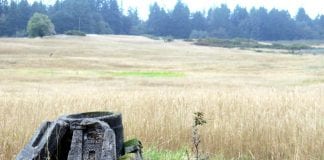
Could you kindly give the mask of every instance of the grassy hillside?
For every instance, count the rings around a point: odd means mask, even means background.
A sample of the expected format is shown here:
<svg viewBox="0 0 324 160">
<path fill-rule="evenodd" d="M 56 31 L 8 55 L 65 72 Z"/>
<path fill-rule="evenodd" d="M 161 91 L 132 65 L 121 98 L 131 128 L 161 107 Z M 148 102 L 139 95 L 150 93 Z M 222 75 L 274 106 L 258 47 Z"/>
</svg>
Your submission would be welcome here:
<svg viewBox="0 0 324 160">
<path fill-rule="evenodd" d="M 230 158 L 249 157 L 253 159 L 323 159 L 324 137 L 324 55 L 293 55 L 269 53 L 259 53 L 243 50 L 197 46 L 181 41 L 166 43 L 142 37 L 118 36 L 99 36 L 73 37 L 59 36 L 42 39 L 16 39 L 4 38 L 0 40 L 0 160 L 13 159 L 42 121 L 55 119 L 58 115 L 89 111 L 118 111 L 123 113 L 125 132 L 127 138 L 137 137 L 142 140 L 148 156 L 159 157 L 152 148 L 177 151 L 190 146 L 192 118 L 193 112 L 200 111 L 206 113 L 207 124 L 202 128 L 202 150 L 207 154 Z M 183 153 L 174 153 L 178 156 Z"/>
</svg>

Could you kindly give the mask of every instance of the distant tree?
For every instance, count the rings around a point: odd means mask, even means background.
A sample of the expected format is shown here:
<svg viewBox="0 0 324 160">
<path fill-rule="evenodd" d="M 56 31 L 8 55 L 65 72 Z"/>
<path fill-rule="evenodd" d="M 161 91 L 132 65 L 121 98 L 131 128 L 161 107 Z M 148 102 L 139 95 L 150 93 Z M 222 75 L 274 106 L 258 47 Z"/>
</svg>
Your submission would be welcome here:
<svg viewBox="0 0 324 160">
<path fill-rule="evenodd" d="M 101 14 L 103 17 L 104 21 L 108 23 L 112 30 L 113 30 L 114 34 L 120 34 L 122 31 L 122 14 L 119 8 L 118 4 L 116 0 L 104 0 L 102 4 Z"/>
<path fill-rule="evenodd" d="M 192 30 L 201 31 L 205 31 L 207 28 L 207 21 L 203 13 L 198 11 L 198 12 L 193 13 L 192 15 L 191 24 Z"/>
<path fill-rule="evenodd" d="M 52 15 L 61 10 L 62 10 L 62 2 L 60 0 L 56 0 L 54 4 L 54 5 L 49 6 L 48 13 L 50 15 Z"/>
<path fill-rule="evenodd" d="M 311 22 L 311 18 L 307 15 L 305 9 L 303 8 L 299 8 L 298 12 L 296 16 L 296 21 L 299 22 L 303 22 L 310 23 Z"/>
<path fill-rule="evenodd" d="M 123 33 L 125 34 L 129 34 L 134 35 L 143 34 L 144 32 L 143 24 L 139 18 L 137 9 L 130 9 L 128 10 L 128 14 L 127 16 L 123 16 Z"/>
<path fill-rule="evenodd" d="M 65 0 L 62 6 L 64 11 L 72 15 L 73 19 L 74 26 L 73 29 L 86 32 L 93 32 L 93 25 L 94 25 L 92 8 L 90 8 L 90 4 L 89 0 Z"/>
<path fill-rule="evenodd" d="M 6 0 L 0 0 L 0 16 L 3 15 L 7 14 L 8 10 L 8 1 Z"/>
<path fill-rule="evenodd" d="M 130 18 L 132 25 L 136 26 L 137 25 L 141 23 L 141 21 L 138 15 L 138 10 L 136 9 L 129 9 L 128 12 L 128 17 Z"/>
<path fill-rule="evenodd" d="M 268 23 L 268 19 L 269 19 L 267 10 L 264 8 L 262 7 L 258 9 L 254 8 L 252 8 L 250 12 L 248 28 L 249 32 L 248 33 L 250 38 L 258 40 L 265 40 L 266 38 L 266 36 L 265 36 L 269 26 L 267 23 Z"/>
<path fill-rule="evenodd" d="M 65 32 L 66 31 L 76 29 L 78 28 L 75 23 L 76 23 L 74 18 L 70 13 L 63 10 L 60 10 L 50 15 L 52 21 L 55 27 L 56 32 L 61 34 Z"/>
<path fill-rule="evenodd" d="M 269 12 L 268 17 L 267 30 L 264 34 L 264 35 L 263 39 L 268 40 L 276 40 L 280 39 L 281 40 L 291 40 L 295 38 L 295 34 L 296 28 L 295 24 L 288 11 L 280 11 L 276 9 L 273 9 Z"/>
<path fill-rule="evenodd" d="M 304 9 L 305 8 L 299 8 L 298 12 L 296 16 L 297 34 L 298 39 L 309 39 L 314 38 L 319 34 L 314 31 L 314 26 L 313 26 L 311 18 L 307 15 Z"/>
<path fill-rule="evenodd" d="M 241 37 L 248 38 L 249 36 L 247 31 L 249 30 L 248 26 L 248 22 L 249 14 L 246 9 L 239 6 L 236 6 L 236 7 L 230 17 L 230 22 L 231 24 L 230 31 L 231 29 L 230 33 L 231 37 Z"/>
<path fill-rule="evenodd" d="M 7 35 L 7 31 L 8 27 L 7 23 L 8 13 L 9 6 L 8 5 L 8 1 L 6 0 L 0 0 L 0 36 Z"/>
<path fill-rule="evenodd" d="M 122 28 L 120 30 L 120 34 L 130 34 L 130 31 L 132 27 L 132 22 L 131 17 L 127 16 L 122 16 L 121 22 Z"/>
<path fill-rule="evenodd" d="M 19 28 L 18 27 L 19 16 L 18 13 L 18 7 L 16 2 L 15 1 L 11 1 L 10 4 L 8 11 L 7 18 L 6 17 L 6 22 L 5 26 L 6 25 L 5 29 L 6 34 L 5 35 L 11 36 L 15 35 L 16 31 L 18 31 Z"/>
<path fill-rule="evenodd" d="M 190 15 L 190 11 L 188 7 L 183 3 L 179 0 L 178 1 L 173 10 L 171 14 L 170 32 L 173 37 L 178 38 L 188 38 L 191 32 Z"/>
<path fill-rule="evenodd" d="M 17 10 L 17 20 L 16 24 L 17 26 L 17 30 L 15 31 L 20 31 L 25 30 L 27 25 L 28 21 L 32 15 L 32 13 L 31 6 L 29 4 L 27 0 L 22 0 L 18 3 Z"/>
<path fill-rule="evenodd" d="M 4 13 L 4 6 L 6 5 L 4 5 L 2 0 L 0 0 L 0 15 L 3 15 Z"/>
<path fill-rule="evenodd" d="M 156 1 L 154 4 L 150 6 L 150 11 L 149 16 L 147 22 L 147 26 L 148 30 L 147 28 L 149 34 L 153 34 L 155 35 L 159 34 L 159 30 L 160 14 L 161 10 L 158 4 L 157 3 Z"/>
<path fill-rule="evenodd" d="M 50 7 L 49 12 L 51 18 L 56 27 L 58 33 L 64 33 L 64 31 L 73 30 L 77 30 L 89 33 L 105 34 L 112 31 L 109 26 L 107 21 L 105 21 L 98 8 L 96 1 L 92 0 L 66 0 L 61 2 L 57 0 L 54 6 Z"/>
<path fill-rule="evenodd" d="M 147 31 L 150 35 L 151 34 L 159 36 L 166 36 L 170 34 L 169 28 L 171 22 L 170 17 L 165 11 L 162 7 L 161 9 L 160 7 L 156 2 L 151 6 L 150 7 L 150 12 L 149 17 L 147 21 Z"/>
<path fill-rule="evenodd" d="M 315 23 L 315 30 L 319 31 L 318 32 L 318 38 L 323 39 L 324 37 L 324 15 L 320 15 L 322 16 L 317 16 L 314 23 Z"/>
<path fill-rule="evenodd" d="M 41 37 L 49 35 L 51 35 L 55 34 L 55 31 L 54 26 L 50 19 L 49 20 L 48 16 L 39 13 L 35 13 L 28 22 L 27 30 L 30 37 Z"/>
<path fill-rule="evenodd" d="M 92 7 L 93 12 L 95 12 L 99 13 L 101 9 L 102 5 L 104 1 L 105 0 L 90 0 L 89 3 L 91 9 Z"/>
<path fill-rule="evenodd" d="M 38 2 L 36 1 L 32 4 L 31 9 L 32 13 L 36 13 L 37 12 L 38 13 L 47 14 L 46 5 L 43 4 L 42 1 Z"/>
<path fill-rule="evenodd" d="M 212 9 L 209 10 L 208 13 L 207 19 L 208 23 L 208 30 L 211 36 L 222 38 L 226 38 L 229 37 L 230 25 L 230 10 L 227 6 L 226 4 L 222 4 L 221 7 L 219 7 Z"/>
</svg>

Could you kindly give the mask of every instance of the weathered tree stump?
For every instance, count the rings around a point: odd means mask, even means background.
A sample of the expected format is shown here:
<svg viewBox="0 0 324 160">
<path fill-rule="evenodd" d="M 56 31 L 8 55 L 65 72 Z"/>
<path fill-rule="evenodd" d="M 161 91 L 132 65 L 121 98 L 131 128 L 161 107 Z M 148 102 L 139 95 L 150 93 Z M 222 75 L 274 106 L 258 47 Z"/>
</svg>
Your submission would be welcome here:
<svg viewBox="0 0 324 160">
<path fill-rule="evenodd" d="M 36 132 L 29 143 L 25 147 L 18 155 L 16 159 L 19 160 L 45 160 L 49 159 L 54 160 L 116 160 L 127 153 L 135 153 L 136 157 L 134 159 L 138 160 L 142 159 L 140 142 L 130 147 L 129 142 L 124 144 L 122 117 L 120 113 L 102 112 L 91 112 L 89 113 L 85 113 L 63 116 L 52 122 L 45 122 Z M 129 150 L 129 148 L 133 148 L 133 150 Z"/>
</svg>

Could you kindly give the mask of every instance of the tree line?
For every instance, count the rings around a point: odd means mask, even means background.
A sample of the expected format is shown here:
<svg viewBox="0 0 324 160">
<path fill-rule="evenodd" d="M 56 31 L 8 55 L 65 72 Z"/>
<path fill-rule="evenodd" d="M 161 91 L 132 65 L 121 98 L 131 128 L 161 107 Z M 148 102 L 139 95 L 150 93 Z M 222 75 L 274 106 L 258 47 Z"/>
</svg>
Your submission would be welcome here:
<svg viewBox="0 0 324 160">
<path fill-rule="evenodd" d="M 205 12 L 200 11 L 196 12 L 191 12 L 187 5 L 180 0 L 178 0 L 176 4 L 172 10 L 167 10 L 155 3 L 151 5 L 148 20 L 142 21 L 138 15 L 137 9 L 130 9 L 126 12 L 119 6 L 117 0 L 58 0 L 52 5 L 46 5 L 41 2 L 36 2 L 29 4 L 27 0 L 10 0 L 0 0 L 0 36 L 25 36 L 27 23 L 31 16 L 35 13 L 39 13 L 47 15 L 54 24 L 56 33 L 61 34 L 70 30 L 78 30 L 86 33 L 103 34 L 117 34 L 136 35 L 149 34 L 157 36 L 171 36 L 175 38 L 203 38 L 207 37 L 228 38 L 243 38 L 261 40 L 283 40 L 306 39 L 324 39 L 324 15 L 318 16 L 314 19 L 310 18 L 302 7 L 300 8 L 296 17 L 292 17 L 288 11 L 275 9 L 267 10 L 265 7 L 248 9 L 238 6 L 232 11 L 224 4 L 218 7 L 212 8 Z"/>
</svg>

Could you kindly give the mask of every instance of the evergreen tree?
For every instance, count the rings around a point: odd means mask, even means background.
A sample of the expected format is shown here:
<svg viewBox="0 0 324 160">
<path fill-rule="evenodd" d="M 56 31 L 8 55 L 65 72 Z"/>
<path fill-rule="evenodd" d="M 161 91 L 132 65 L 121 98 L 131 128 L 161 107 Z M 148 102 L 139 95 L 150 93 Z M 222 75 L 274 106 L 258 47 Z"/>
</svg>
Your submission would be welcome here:
<svg viewBox="0 0 324 160">
<path fill-rule="evenodd" d="M 26 30 L 25 29 L 27 25 L 28 21 L 32 15 L 32 12 L 31 7 L 28 2 L 27 0 L 21 0 L 19 4 L 18 2 L 17 11 L 17 29 L 16 31 Z"/>
<path fill-rule="evenodd" d="M 239 6 L 236 6 L 233 13 L 230 17 L 231 28 L 229 29 L 231 30 L 230 33 L 231 37 L 242 37 L 247 38 L 249 37 L 248 30 L 249 30 L 248 25 L 249 14 L 246 9 Z"/>
<path fill-rule="evenodd" d="M 175 6 L 173 11 L 171 14 L 171 20 L 170 31 L 171 35 L 175 37 L 176 38 L 188 38 L 191 32 L 191 28 L 189 16 L 190 16 L 190 12 L 188 7 L 179 0 Z"/>
<path fill-rule="evenodd" d="M 159 27 L 159 31 L 160 35 L 164 36 L 168 36 L 172 34 L 170 29 L 172 24 L 172 22 L 170 14 L 167 13 L 164 9 L 165 8 L 161 8 L 159 15 L 159 23 L 158 21 Z"/>
<path fill-rule="evenodd" d="M 298 12 L 296 16 L 297 34 L 298 39 L 308 39 L 315 38 L 317 33 L 313 30 L 314 28 L 311 18 L 307 15 L 304 9 L 305 8 L 299 8 Z"/>
<path fill-rule="evenodd" d="M 50 6 L 48 11 L 50 18 L 55 26 L 56 33 L 62 34 L 63 33 L 66 31 L 75 29 L 74 26 L 74 18 L 70 12 L 63 8 L 63 2 L 59 1 L 61 0 L 56 0 L 55 4 L 52 6 Z"/>
<path fill-rule="evenodd" d="M 56 0 L 54 4 L 55 5 L 50 6 L 48 10 L 48 14 L 51 15 L 55 14 L 55 13 L 60 11 L 61 9 L 62 11 L 62 2 L 60 0 Z"/>
<path fill-rule="evenodd" d="M 7 23 L 8 13 L 9 6 L 8 5 L 8 1 L 6 0 L 0 0 L 0 36 L 7 35 L 8 30 L 7 32 L 8 27 Z"/>
<path fill-rule="evenodd" d="M 222 38 L 226 38 L 229 37 L 230 21 L 230 9 L 224 4 L 222 4 L 221 7 L 218 7 L 214 9 L 210 9 L 208 13 L 207 22 L 208 20 L 208 31 L 210 32 L 211 36 Z"/>
<path fill-rule="evenodd" d="M 311 22 L 311 18 L 307 15 L 304 8 L 299 8 L 298 12 L 296 16 L 296 21 L 299 22 L 303 22 L 310 23 Z"/>
<path fill-rule="evenodd" d="M 18 15 L 18 7 L 16 2 L 15 1 L 11 1 L 8 11 L 8 14 L 6 20 L 5 35 L 11 36 L 15 35 L 19 28 L 18 27 L 18 20 L 19 22 Z"/>
<path fill-rule="evenodd" d="M 8 11 L 8 1 L 6 0 L 0 0 L 0 17 L 2 15 L 6 15 Z"/>
<path fill-rule="evenodd" d="M 92 0 L 66 0 L 61 3 L 57 1 L 55 4 L 51 9 L 50 13 L 54 23 L 57 28 L 58 33 L 61 33 L 68 30 L 78 30 L 89 33 L 106 33 L 104 27 L 107 26 L 104 22 L 104 21 L 100 13 L 99 14 L 95 5 Z"/>
<path fill-rule="evenodd" d="M 192 30 L 201 31 L 205 31 L 207 28 L 207 21 L 203 13 L 201 12 L 197 12 L 193 13 L 191 21 Z"/>
<path fill-rule="evenodd" d="M 66 31 L 70 30 L 74 30 L 77 29 L 76 23 L 73 16 L 68 12 L 64 10 L 60 10 L 51 14 L 50 18 L 51 18 L 53 23 L 55 26 L 56 33 L 62 34 L 63 33 Z"/>
<path fill-rule="evenodd" d="M 101 10 L 103 18 L 109 25 L 115 34 L 120 34 L 122 31 L 122 14 L 119 8 L 118 4 L 116 0 L 105 0 L 102 5 L 103 5 Z"/>
<path fill-rule="evenodd" d="M 270 26 L 268 24 L 267 26 L 268 18 L 268 13 L 266 9 L 262 7 L 258 9 L 254 8 L 252 8 L 250 12 L 249 24 L 248 29 L 249 27 L 249 38 L 255 39 L 258 40 L 265 40 L 266 38 L 265 36 L 268 28 L 266 28 Z"/>
<path fill-rule="evenodd" d="M 158 4 L 156 2 L 151 6 L 150 7 L 150 12 L 149 17 L 147 23 L 148 33 L 151 34 L 157 35 L 161 34 L 159 30 L 160 24 L 159 26 L 160 18 L 161 18 L 160 15 L 161 10 Z"/>
<path fill-rule="evenodd" d="M 318 32 L 318 38 L 323 39 L 324 37 L 324 15 L 320 15 L 322 16 L 317 16 L 317 19 L 316 17 L 314 24 L 315 22 L 315 30 L 319 31 Z"/>
<path fill-rule="evenodd" d="M 290 40 L 294 39 L 295 32 L 296 28 L 293 20 L 288 12 L 289 11 L 280 11 L 276 9 L 272 9 L 269 13 L 268 18 L 269 16 L 267 30 L 265 34 L 263 39 L 268 40 L 278 40 L 276 39 L 285 40 Z"/>
<path fill-rule="evenodd" d="M 143 25 L 138 16 L 138 12 L 137 9 L 129 9 L 128 11 L 128 15 L 126 16 L 124 16 L 123 23 L 123 33 L 126 34 L 136 35 L 139 34 L 144 33 Z"/>
<path fill-rule="evenodd" d="M 149 17 L 147 23 L 147 32 L 150 34 L 161 36 L 166 36 L 169 34 L 170 34 L 169 28 L 170 22 L 170 18 L 163 8 L 159 8 L 161 7 L 155 2 L 151 7 L 150 5 L 150 12 Z"/>
<path fill-rule="evenodd" d="M 32 13 L 32 14 L 37 12 L 38 13 L 47 14 L 46 6 L 41 2 L 39 2 L 35 1 L 32 5 L 31 7 Z"/>
</svg>

